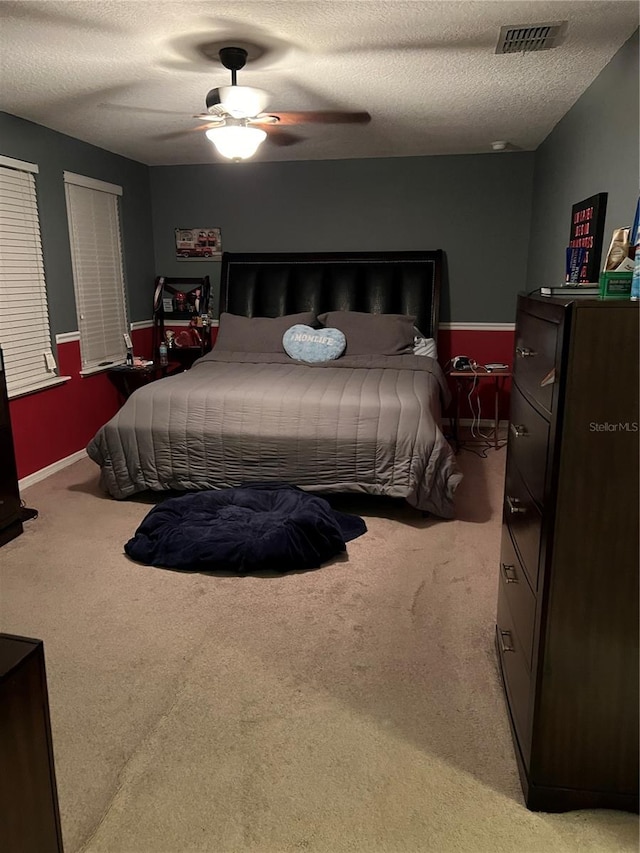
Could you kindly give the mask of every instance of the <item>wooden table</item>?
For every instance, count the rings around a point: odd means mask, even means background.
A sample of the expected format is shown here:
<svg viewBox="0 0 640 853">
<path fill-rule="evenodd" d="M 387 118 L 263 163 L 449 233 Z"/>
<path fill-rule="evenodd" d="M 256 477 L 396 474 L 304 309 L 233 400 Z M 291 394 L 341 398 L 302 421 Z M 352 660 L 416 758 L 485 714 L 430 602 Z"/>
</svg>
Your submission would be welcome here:
<svg viewBox="0 0 640 853">
<path fill-rule="evenodd" d="M 483 366 L 479 365 L 472 369 L 466 370 L 450 370 L 447 375 L 454 379 L 455 385 L 454 415 L 452 425 L 453 436 L 457 447 L 460 443 L 458 431 L 460 416 L 460 405 L 462 394 L 468 394 L 475 386 L 479 387 L 482 382 L 493 382 L 494 389 L 493 447 L 498 449 L 499 409 L 500 395 L 506 381 L 512 374 L 510 368 L 488 370 Z M 485 440 L 477 441 L 467 442 L 485 444 Z"/>
<path fill-rule="evenodd" d="M 144 367 L 138 367 L 126 365 L 118 365 L 111 368 L 107 371 L 108 377 L 126 400 L 138 388 L 153 381 L 181 372 L 186 368 L 178 361 L 169 361 L 167 365 L 162 365 L 157 362 Z"/>
<path fill-rule="evenodd" d="M 168 351 L 168 356 L 171 361 L 175 361 L 179 363 L 183 370 L 189 369 L 195 361 L 210 351 L 210 346 L 204 344 L 201 346 L 173 346 Z"/>
</svg>

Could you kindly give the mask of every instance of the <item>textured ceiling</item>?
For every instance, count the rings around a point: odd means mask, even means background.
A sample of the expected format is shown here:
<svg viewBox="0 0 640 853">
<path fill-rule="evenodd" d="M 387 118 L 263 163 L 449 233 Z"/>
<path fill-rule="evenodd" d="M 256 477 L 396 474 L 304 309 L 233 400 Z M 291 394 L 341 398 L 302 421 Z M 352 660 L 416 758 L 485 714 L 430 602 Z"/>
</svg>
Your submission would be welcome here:
<svg viewBox="0 0 640 853">
<path fill-rule="evenodd" d="M 0 109 L 136 160 L 152 165 L 224 162 L 197 127 L 208 89 L 230 83 L 230 75 L 217 58 L 217 47 L 226 44 L 247 45 L 252 59 L 238 75 L 238 83 L 267 89 L 271 94 L 270 110 L 366 110 L 373 116 L 369 125 L 305 125 L 294 129 L 301 140 L 287 148 L 264 143 L 254 159 L 266 161 L 377 157 L 487 152 L 493 140 L 508 140 L 515 149 L 534 150 L 638 26 L 637 2 L 524 2 L 476 0 L 469 2 L 340 1 L 300 2 L 151 2 L 144 0 L 113 2 L 30 2 L 0 2 Z M 541 53 L 495 55 L 500 26 L 569 20 L 568 37 L 562 46 Z"/>
</svg>

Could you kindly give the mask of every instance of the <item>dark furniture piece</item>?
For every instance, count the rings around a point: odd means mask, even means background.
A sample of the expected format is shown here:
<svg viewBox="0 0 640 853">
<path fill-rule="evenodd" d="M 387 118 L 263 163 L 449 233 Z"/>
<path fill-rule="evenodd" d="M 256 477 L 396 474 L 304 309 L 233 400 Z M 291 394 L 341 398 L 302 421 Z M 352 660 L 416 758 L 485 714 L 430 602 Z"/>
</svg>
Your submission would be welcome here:
<svg viewBox="0 0 640 853">
<path fill-rule="evenodd" d="M 23 527 L 21 519 L 19 489 L 7 390 L 2 352 L 0 349 L 0 546 L 15 538 L 23 532 Z"/>
<path fill-rule="evenodd" d="M 453 438 L 456 445 L 460 446 L 459 428 L 461 400 L 463 396 L 467 396 L 475 390 L 479 390 L 479 385 L 483 382 L 492 383 L 494 395 L 493 427 L 490 439 L 465 439 L 464 444 L 486 444 L 491 441 L 495 450 L 499 448 L 499 409 L 501 393 L 507 379 L 512 376 L 510 368 L 488 370 L 484 366 L 479 365 L 471 370 L 450 370 L 447 375 L 455 380 L 455 389 L 452 425 Z"/>
<path fill-rule="evenodd" d="M 570 300 L 519 296 L 502 534 L 496 642 L 526 805 L 532 810 L 555 811 L 583 808 L 638 810 L 638 304 L 582 298 Z"/>
<path fill-rule="evenodd" d="M 174 346 L 168 349 L 168 355 L 170 362 L 178 365 L 179 370 L 188 370 L 194 363 L 211 349 L 210 334 L 209 328 L 207 328 L 206 336 L 198 343 L 191 345 Z"/>
<path fill-rule="evenodd" d="M 208 276 L 187 278 L 158 276 L 155 280 L 153 306 L 153 358 L 158 360 L 160 343 L 165 340 L 165 326 L 171 327 L 176 333 L 175 338 L 176 344 L 170 350 L 170 361 L 179 361 L 183 369 L 187 369 L 199 358 L 211 349 L 210 326 L 208 320 L 210 305 L 210 281 Z M 176 322 L 181 325 L 186 321 L 194 321 L 203 316 L 207 318 L 206 322 L 199 326 L 180 328 L 172 325 Z M 164 306 L 167 301 L 171 302 L 171 311 Z M 183 342 L 183 338 L 192 340 Z"/>
<path fill-rule="evenodd" d="M 63 849 L 54 765 L 43 643 L 39 640 L 0 633 L 0 769 L 0 837 L 3 850 L 24 853 L 62 853 Z"/>
<path fill-rule="evenodd" d="M 185 369 L 179 361 L 171 360 L 166 366 L 155 362 L 151 365 L 140 367 L 125 365 L 114 366 L 107 371 L 109 378 L 125 400 L 138 388 L 148 383 L 179 372 Z"/>
</svg>

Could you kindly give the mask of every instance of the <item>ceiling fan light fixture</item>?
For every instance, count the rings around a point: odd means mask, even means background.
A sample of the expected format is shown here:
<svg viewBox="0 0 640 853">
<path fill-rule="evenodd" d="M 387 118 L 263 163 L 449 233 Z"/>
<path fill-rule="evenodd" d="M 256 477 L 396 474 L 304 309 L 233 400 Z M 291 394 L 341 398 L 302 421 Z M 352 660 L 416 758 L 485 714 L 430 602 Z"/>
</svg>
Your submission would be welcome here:
<svg viewBox="0 0 640 853">
<path fill-rule="evenodd" d="M 214 145 L 219 153 L 225 158 L 236 161 L 249 159 L 255 154 L 259 146 L 266 138 L 266 132 L 260 128 L 243 125 L 226 125 L 222 127 L 212 128 L 206 131 L 206 136 Z"/>
<path fill-rule="evenodd" d="M 269 100 L 269 95 L 266 91 L 253 87 L 236 85 L 220 87 L 216 90 L 218 102 L 224 107 L 225 111 L 235 118 L 245 118 L 257 116 L 266 108 Z"/>
</svg>

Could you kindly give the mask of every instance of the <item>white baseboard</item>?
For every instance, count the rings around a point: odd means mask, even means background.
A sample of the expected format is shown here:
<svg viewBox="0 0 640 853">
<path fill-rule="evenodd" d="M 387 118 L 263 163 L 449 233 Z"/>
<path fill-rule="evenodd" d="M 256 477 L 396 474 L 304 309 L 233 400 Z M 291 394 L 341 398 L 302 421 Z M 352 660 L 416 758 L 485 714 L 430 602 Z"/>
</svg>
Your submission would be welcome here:
<svg viewBox="0 0 640 853">
<path fill-rule="evenodd" d="M 45 479 L 54 473 L 65 468 L 81 459 L 86 458 L 86 450 L 82 449 L 74 453 L 67 457 L 60 460 L 21 479 L 18 484 L 20 491 L 27 488 L 32 485 Z"/>
<path fill-rule="evenodd" d="M 496 323 L 454 322 L 442 323 L 439 323 L 439 330 L 462 331 L 478 331 L 485 332 L 494 331 L 509 332 L 515 330 L 515 323 Z"/>
</svg>

